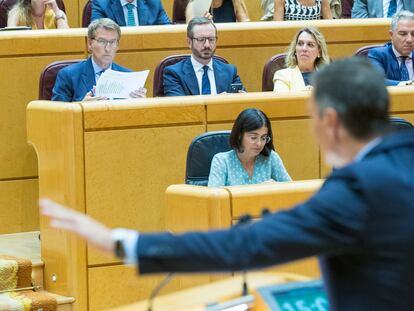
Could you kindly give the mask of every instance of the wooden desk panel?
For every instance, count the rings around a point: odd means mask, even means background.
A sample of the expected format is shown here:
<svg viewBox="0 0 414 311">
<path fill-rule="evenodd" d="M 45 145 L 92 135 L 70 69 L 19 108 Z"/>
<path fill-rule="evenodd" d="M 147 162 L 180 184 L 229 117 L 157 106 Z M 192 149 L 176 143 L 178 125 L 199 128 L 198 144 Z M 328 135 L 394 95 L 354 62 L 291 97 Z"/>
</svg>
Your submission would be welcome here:
<svg viewBox="0 0 414 311">
<path fill-rule="evenodd" d="M 0 234 L 34 231 L 39 230 L 39 215 L 37 202 L 38 200 L 38 184 L 37 179 L 8 180 L 0 182 L 0 207 L 6 207 L 1 209 L 0 226 Z"/>
<path fill-rule="evenodd" d="M 154 231 L 163 229 L 165 220 L 163 211 L 164 199 L 162 194 L 170 184 L 180 183 L 184 181 L 186 154 L 189 145 L 192 139 L 205 131 L 205 127 L 201 125 L 188 126 L 134 129 L 117 131 L 89 132 L 85 134 L 85 172 L 87 213 L 112 227 L 125 227 L 138 229 L 142 231 Z M 88 253 L 88 265 L 102 264 L 108 262 L 106 257 L 90 249 Z"/>
<path fill-rule="evenodd" d="M 322 184 L 322 180 L 308 180 L 310 181 L 289 182 L 285 183 L 242 186 L 219 188 L 209 188 L 186 185 L 171 185 L 166 192 L 166 228 L 176 233 L 188 230 L 201 230 L 227 228 L 238 221 L 239 217 L 247 213 L 256 218 L 260 218 L 262 209 L 266 207 L 273 211 L 281 210 L 302 202 L 315 192 Z M 318 265 L 315 258 L 310 258 L 274 267 L 272 271 L 296 273 L 312 277 L 320 277 Z"/>
</svg>

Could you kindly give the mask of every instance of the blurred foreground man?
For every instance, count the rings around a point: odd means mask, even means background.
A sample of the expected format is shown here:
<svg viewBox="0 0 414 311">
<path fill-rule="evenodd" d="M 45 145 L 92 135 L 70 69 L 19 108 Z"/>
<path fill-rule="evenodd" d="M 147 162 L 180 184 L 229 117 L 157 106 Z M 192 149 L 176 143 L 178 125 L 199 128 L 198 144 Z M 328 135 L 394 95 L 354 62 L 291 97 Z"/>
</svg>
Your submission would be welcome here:
<svg viewBox="0 0 414 311">
<path fill-rule="evenodd" d="M 288 210 L 269 215 L 261 221 L 224 230 L 206 233 L 192 232 L 181 235 L 166 233 L 145 234 L 121 229 L 112 230 L 84 215 L 74 212 L 48 200 L 41 200 L 42 213 L 51 218 L 51 226 L 72 231 L 86 239 L 102 250 L 115 253 L 136 263 L 140 273 L 240 270 L 264 267 L 314 255 L 319 256 L 324 280 L 330 303 L 330 310 L 408 310 L 414 310 L 414 132 L 408 131 L 389 135 L 389 98 L 383 82 L 383 76 L 365 59 L 354 58 L 336 61 L 319 71 L 314 77 L 314 89 L 309 104 L 314 133 L 321 147 L 327 163 L 336 167 L 319 191 L 307 201 Z"/>
</svg>

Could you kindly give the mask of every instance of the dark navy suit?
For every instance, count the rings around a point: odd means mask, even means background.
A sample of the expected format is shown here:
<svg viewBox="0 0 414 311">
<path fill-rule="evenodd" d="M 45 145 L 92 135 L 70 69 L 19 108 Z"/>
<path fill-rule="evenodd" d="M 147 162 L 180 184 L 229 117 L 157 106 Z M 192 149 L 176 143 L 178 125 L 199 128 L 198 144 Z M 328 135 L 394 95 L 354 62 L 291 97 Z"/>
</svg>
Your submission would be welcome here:
<svg viewBox="0 0 414 311">
<path fill-rule="evenodd" d="M 375 310 L 386 311 L 414 311 L 414 131 L 408 131 L 386 137 L 360 161 L 334 171 L 328 178 L 320 190 L 308 201 L 289 210 L 269 215 L 259 222 L 226 230 L 207 233 L 192 232 L 181 235 L 174 235 L 170 233 L 152 234 L 140 234 L 137 246 L 140 273 L 236 270 L 265 267 L 319 254 L 324 281 L 330 301 L 330 310 L 363 311 Z"/>
<path fill-rule="evenodd" d="M 369 51 L 368 57 L 371 61 L 377 68 L 381 70 L 385 77 L 385 84 L 389 86 L 396 85 L 402 81 L 397 58 L 394 53 L 392 48 L 392 44 L 388 42 L 384 47 L 374 48 Z M 414 58 L 414 51 L 411 56 Z M 414 68 L 414 61 L 413 63 L 413 70 Z"/>
<path fill-rule="evenodd" d="M 57 77 L 53 90 L 52 101 L 59 101 L 68 102 L 81 101 L 89 91 L 91 91 L 92 87 L 96 85 L 94 68 L 90 57 L 88 59 L 79 63 L 68 66 L 60 70 Z M 120 66 L 114 63 L 113 63 L 111 69 L 123 72 L 130 72 L 131 70 Z"/>
<path fill-rule="evenodd" d="M 149 25 L 158 25 L 169 24 L 171 23 L 166 13 L 160 0 L 137 0 L 137 7 L 139 24 L 140 26 Z M 119 26 L 126 26 L 125 18 L 123 9 L 120 0 L 92 0 L 92 7 L 91 20 L 102 18 L 109 18 L 116 22 Z"/>
<path fill-rule="evenodd" d="M 191 62 L 191 58 L 189 57 L 173 65 L 165 67 L 163 77 L 164 92 L 165 96 L 175 96 L 196 95 L 200 95 L 200 92 L 195 72 Z M 217 94 L 224 92 L 229 92 L 231 83 L 241 83 L 240 77 L 238 76 L 236 67 L 231 64 L 227 64 L 217 59 L 213 59 L 213 66 L 217 92 Z"/>
</svg>

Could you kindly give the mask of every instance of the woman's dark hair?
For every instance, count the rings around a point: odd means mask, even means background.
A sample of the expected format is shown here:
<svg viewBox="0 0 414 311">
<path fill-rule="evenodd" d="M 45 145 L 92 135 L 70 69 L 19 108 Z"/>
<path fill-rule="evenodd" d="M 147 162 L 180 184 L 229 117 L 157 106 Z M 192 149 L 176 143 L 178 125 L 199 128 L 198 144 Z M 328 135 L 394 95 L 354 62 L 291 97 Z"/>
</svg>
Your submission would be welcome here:
<svg viewBox="0 0 414 311">
<path fill-rule="evenodd" d="M 249 108 L 242 111 L 238 116 L 233 126 L 230 136 L 230 146 L 240 152 L 242 152 L 242 141 L 244 133 L 256 130 L 265 127 L 268 129 L 268 135 L 271 139 L 264 147 L 260 154 L 264 156 L 269 156 L 272 150 L 274 150 L 272 129 L 271 124 L 268 118 L 263 111 L 253 108 Z"/>
</svg>

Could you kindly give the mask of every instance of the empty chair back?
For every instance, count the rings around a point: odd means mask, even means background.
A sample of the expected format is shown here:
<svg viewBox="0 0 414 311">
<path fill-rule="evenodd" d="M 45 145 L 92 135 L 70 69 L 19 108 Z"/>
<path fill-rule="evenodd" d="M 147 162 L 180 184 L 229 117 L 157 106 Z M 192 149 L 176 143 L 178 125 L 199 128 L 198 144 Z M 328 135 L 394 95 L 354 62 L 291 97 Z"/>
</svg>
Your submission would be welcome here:
<svg viewBox="0 0 414 311">
<path fill-rule="evenodd" d="M 80 62 L 82 60 L 68 60 L 64 61 L 58 61 L 50 64 L 45 67 L 41 74 L 39 82 L 39 100 L 50 100 L 52 97 L 52 93 L 58 72 L 63 68 L 72 64 Z"/>
<path fill-rule="evenodd" d="M 281 53 L 283 54 L 278 54 L 273 56 L 268 60 L 264 66 L 263 70 L 262 79 L 262 91 L 273 91 L 273 77 L 276 71 L 281 70 L 279 69 L 284 69 L 287 67 L 285 63 L 286 53 Z"/>
<path fill-rule="evenodd" d="M 394 131 L 408 130 L 412 130 L 414 129 L 414 125 L 412 124 L 408 121 L 402 118 L 398 117 L 391 117 L 390 119 L 391 125 L 391 129 Z"/>
<path fill-rule="evenodd" d="M 230 131 L 216 131 L 212 132 L 208 132 L 200 135 L 193 140 L 190 145 L 187 154 L 185 183 L 187 184 L 203 186 L 207 186 L 210 169 L 212 160 L 215 154 L 231 150 L 229 143 Z"/>
<path fill-rule="evenodd" d="M 172 65 L 190 56 L 189 54 L 181 54 L 179 55 L 175 55 L 169 56 L 163 59 L 157 66 L 154 72 L 153 89 L 153 96 L 156 97 L 164 96 L 163 75 L 165 67 Z M 213 59 L 219 60 L 227 64 L 228 62 L 223 58 L 219 56 L 215 55 Z"/>
<path fill-rule="evenodd" d="M 83 9 L 82 16 L 82 26 L 83 28 L 87 28 L 89 25 L 91 21 L 91 18 L 92 4 L 91 0 L 88 0 L 85 5 Z"/>
<path fill-rule="evenodd" d="M 380 45 L 376 44 L 377 45 L 372 45 L 364 46 L 360 48 L 356 51 L 354 55 L 357 56 L 362 56 L 367 57 L 370 49 L 375 48 L 381 47 L 384 45 Z"/>
</svg>

